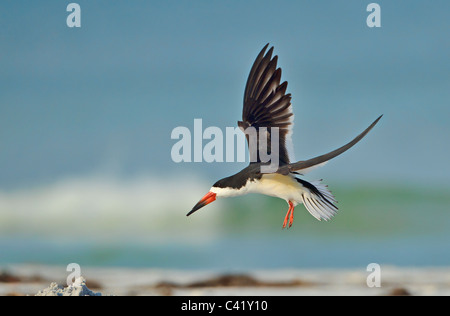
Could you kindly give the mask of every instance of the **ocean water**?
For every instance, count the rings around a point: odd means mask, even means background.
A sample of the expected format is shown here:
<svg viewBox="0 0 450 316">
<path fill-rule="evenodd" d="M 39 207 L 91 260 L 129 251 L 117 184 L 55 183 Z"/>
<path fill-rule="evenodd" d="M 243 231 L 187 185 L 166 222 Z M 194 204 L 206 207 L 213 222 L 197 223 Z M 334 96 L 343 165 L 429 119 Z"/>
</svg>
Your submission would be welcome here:
<svg viewBox="0 0 450 316">
<path fill-rule="evenodd" d="M 294 225 L 289 229 L 281 229 L 287 206 L 285 202 L 276 198 L 254 195 L 218 200 L 188 217 L 184 216 L 203 194 L 207 185 L 200 179 L 191 178 L 189 190 L 182 190 L 184 184 L 168 179 L 166 185 L 149 176 L 125 181 L 114 178 L 96 177 L 68 179 L 45 186 L 0 193 L 0 264 L 33 263 L 65 265 L 74 262 L 84 266 L 112 266 L 190 269 L 248 270 L 258 268 L 365 267 L 371 262 L 404 266 L 450 266 L 450 194 L 446 188 L 434 189 L 417 186 L 377 185 L 360 183 L 356 185 L 329 185 L 339 202 L 339 213 L 329 222 L 320 222 L 311 216 L 302 205 L 296 207 Z M 173 188 L 169 193 L 167 187 Z"/>
</svg>

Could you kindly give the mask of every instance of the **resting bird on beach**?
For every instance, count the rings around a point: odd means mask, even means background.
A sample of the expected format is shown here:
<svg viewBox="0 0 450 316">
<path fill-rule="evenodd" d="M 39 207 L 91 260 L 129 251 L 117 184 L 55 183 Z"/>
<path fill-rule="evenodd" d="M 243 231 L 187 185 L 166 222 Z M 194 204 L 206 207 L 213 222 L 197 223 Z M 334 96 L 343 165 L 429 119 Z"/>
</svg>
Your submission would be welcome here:
<svg viewBox="0 0 450 316">
<path fill-rule="evenodd" d="M 250 165 L 234 175 L 221 179 L 214 184 L 209 191 L 192 209 L 187 215 L 188 216 L 220 197 L 229 197 L 253 193 L 258 193 L 280 198 L 286 201 L 289 207 L 283 222 L 282 228 L 291 227 L 294 219 L 294 208 L 299 204 L 303 204 L 312 216 L 319 220 L 330 220 L 338 210 L 335 197 L 321 181 L 309 182 L 299 177 L 313 167 L 319 166 L 348 150 L 363 138 L 378 122 L 382 116 L 378 117 L 369 127 L 347 144 L 331 152 L 305 161 L 291 162 L 289 158 L 286 142 L 289 138 L 293 121 L 293 117 L 290 94 L 286 94 L 287 82 L 280 83 L 281 79 L 281 69 L 277 67 L 277 55 L 272 58 L 273 47 L 267 51 L 268 43 L 258 55 L 251 69 L 245 88 L 242 121 L 237 122 L 242 131 L 254 129 L 257 137 L 252 138 L 246 133 L 250 153 L 253 152 L 252 141 L 256 139 L 256 154 L 251 154 Z M 278 163 L 275 169 L 267 172 L 265 168 L 269 166 L 269 162 L 262 159 L 270 154 Z M 279 144 L 274 153 L 271 149 L 274 139 L 270 136 L 275 136 L 279 134 L 274 144 Z M 277 133 L 271 132 L 275 127 Z M 261 141 L 267 139 L 265 143 Z"/>
</svg>

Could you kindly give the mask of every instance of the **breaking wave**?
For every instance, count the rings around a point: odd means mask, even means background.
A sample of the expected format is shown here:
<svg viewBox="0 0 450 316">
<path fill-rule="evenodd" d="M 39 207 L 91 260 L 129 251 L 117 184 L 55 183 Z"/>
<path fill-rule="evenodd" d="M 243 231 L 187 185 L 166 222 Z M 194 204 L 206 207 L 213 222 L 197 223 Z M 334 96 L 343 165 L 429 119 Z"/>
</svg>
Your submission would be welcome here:
<svg viewBox="0 0 450 316">
<path fill-rule="evenodd" d="M 53 183 L 25 189 L 18 189 L 11 191 L 0 191 L 0 236 L 16 235 L 49 237 L 58 236 L 62 238 L 69 237 L 86 238 L 103 236 L 107 238 L 120 237 L 138 237 L 161 238 L 185 236 L 198 237 L 202 234 L 214 235 L 215 230 L 211 227 L 220 220 L 220 205 L 216 205 L 214 210 L 193 218 L 184 216 L 209 188 L 210 184 L 196 176 L 188 175 L 165 178 L 148 175 L 125 180 L 114 176 L 94 176 L 64 178 Z"/>
</svg>

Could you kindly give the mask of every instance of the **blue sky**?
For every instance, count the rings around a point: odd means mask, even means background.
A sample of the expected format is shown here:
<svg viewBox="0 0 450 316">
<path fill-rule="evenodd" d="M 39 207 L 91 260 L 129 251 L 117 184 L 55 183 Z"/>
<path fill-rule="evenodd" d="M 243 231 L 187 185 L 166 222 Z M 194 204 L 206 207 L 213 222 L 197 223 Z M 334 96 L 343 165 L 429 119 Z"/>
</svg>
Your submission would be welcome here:
<svg viewBox="0 0 450 316">
<path fill-rule="evenodd" d="M 450 133 L 450 43 L 448 38 L 450 3 L 446 1 L 380 1 L 382 28 L 368 29 L 366 22 L 368 1 L 343 1 L 334 1 L 249 1 L 80 1 L 82 25 L 79 29 L 68 28 L 66 22 L 68 1 L 1 1 L 0 9 L 0 189 L 18 188 L 56 181 L 62 178 L 99 172 L 113 173 L 126 177 L 150 172 L 157 175 L 195 173 L 211 181 L 240 170 L 245 164 L 208 164 L 204 163 L 176 164 L 171 161 L 170 150 L 175 141 L 170 139 L 171 131 L 178 126 L 193 127 L 194 118 L 202 118 L 204 126 L 234 126 L 241 115 L 244 85 L 254 58 L 266 43 L 274 44 L 292 100 L 295 117 L 293 138 L 296 158 L 304 159 L 330 151 L 350 140 L 370 124 L 379 114 L 385 114 L 381 122 L 360 144 L 322 169 L 319 174 L 340 181 L 369 181 L 426 184 L 447 183 L 450 175 L 448 164 L 450 153 L 447 138 Z"/>
</svg>

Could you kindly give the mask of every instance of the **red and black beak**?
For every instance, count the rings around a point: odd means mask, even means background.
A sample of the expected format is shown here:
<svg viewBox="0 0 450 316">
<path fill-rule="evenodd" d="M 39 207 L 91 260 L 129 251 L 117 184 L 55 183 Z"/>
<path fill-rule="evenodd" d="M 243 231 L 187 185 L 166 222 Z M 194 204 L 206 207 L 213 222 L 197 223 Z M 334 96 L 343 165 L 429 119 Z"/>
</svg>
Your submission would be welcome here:
<svg viewBox="0 0 450 316">
<path fill-rule="evenodd" d="M 216 200 L 216 193 L 210 192 L 208 192 L 193 208 L 186 216 L 188 216 L 190 215 L 199 209 L 207 205 Z"/>
</svg>

